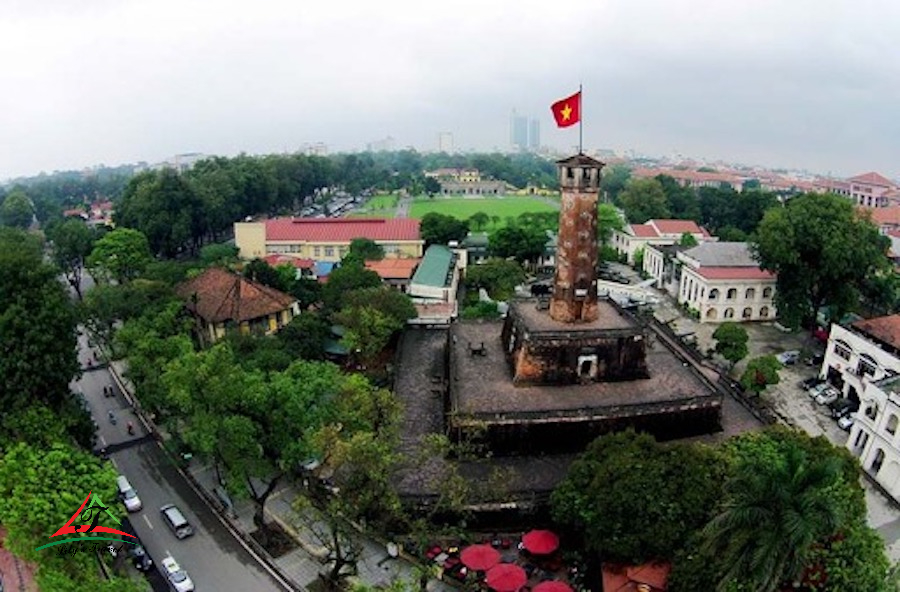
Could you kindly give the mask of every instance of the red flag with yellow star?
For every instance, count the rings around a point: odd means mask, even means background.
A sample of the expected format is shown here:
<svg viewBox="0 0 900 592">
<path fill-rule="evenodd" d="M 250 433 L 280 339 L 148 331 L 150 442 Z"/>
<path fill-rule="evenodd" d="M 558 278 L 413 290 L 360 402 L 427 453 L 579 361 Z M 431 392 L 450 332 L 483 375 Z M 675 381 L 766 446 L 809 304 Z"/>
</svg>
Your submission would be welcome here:
<svg viewBox="0 0 900 592">
<path fill-rule="evenodd" d="M 552 112 L 558 127 L 568 127 L 577 123 L 580 121 L 581 90 L 566 98 L 553 103 L 551 107 Z"/>
</svg>

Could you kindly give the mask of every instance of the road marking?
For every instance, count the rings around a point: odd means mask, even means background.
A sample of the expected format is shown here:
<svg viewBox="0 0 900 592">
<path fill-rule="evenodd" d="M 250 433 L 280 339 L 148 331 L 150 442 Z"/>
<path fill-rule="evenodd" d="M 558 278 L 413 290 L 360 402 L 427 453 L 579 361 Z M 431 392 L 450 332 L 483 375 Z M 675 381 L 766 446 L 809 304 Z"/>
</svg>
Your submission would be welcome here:
<svg viewBox="0 0 900 592">
<path fill-rule="evenodd" d="M 100 436 L 99 439 L 103 447 L 104 445 L 104 447 L 108 444 L 103 436 Z"/>
<path fill-rule="evenodd" d="M 154 528 L 151 523 L 147 514 L 145 514 L 144 513 L 143 518 L 148 526 L 151 530 Z"/>
<path fill-rule="evenodd" d="M 110 461 L 113 466 L 117 469 L 118 469 L 118 466 L 115 460 L 116 459 L 110 458 Z"/>
</svg>

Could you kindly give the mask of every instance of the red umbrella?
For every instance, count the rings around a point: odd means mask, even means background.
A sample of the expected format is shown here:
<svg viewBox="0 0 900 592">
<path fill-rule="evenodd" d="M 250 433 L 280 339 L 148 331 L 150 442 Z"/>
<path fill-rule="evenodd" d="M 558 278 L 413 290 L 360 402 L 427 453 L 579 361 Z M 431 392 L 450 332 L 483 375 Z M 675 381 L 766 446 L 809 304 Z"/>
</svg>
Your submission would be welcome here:
<svg viewBox="0 0 900 592">
<path fill-rule="evenodd" d="M 477 544 L 466 547 L 460 554 L 460 558 L 463 564 L 469 568 L 476 571 L 485 571 L 498 564 L 501 557 L 500 553 L 490 545 L 482 544 Z"/>
<path fill-rule="evenodd" d="M 514 564 L 501 563 L 495 566 L 488 571 L 486 577 L 486 582 L 489 587 L 498 592 L 515 592 L 521 588 L 527 581 L 527 575 L 523 568 Z"/>
<path fill-rule="evenodd" d="M 534 587 L 532 592 L 573 592 L 572 587 L 566 583 L 558 580 L 554 580 L 552 581 L 545 581 L 538 584 Z"/>
<path fill-rule="evenodd" d="M 522 536 L 522 542 L 525 549 L 534 554 L 539 555 L 545 555 L 553 552 L 559 547 L 559 539 L 557 535 L 551 531 L 547 530 L 533 530 Z"/>
</svg>

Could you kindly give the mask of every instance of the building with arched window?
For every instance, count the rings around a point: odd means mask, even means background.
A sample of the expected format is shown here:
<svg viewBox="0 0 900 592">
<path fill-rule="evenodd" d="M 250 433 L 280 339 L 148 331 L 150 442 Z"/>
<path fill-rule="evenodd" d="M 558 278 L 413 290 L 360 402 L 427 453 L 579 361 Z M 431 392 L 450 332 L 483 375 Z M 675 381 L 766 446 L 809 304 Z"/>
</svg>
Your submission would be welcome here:
<svg viewBox="0 0 900 592">
<path fill-rule="evenodd" d="M 900 500 L 900 438 L 897 433 L 900 420 L 900 376 L 889 376 L 878 381 L 866 383 L 859 411 L 855 414 L 855 420 L 846 444 L 851 453 L 858 458 L 862 469 L 880 484 L 887 493 L 896 500 Z"/>
<path fill-rule="evenodd" d="M 658 287 L 676 296 L 678 303 L 686 306 L 697 314 L 701 322 L 717 323 L 727 321 L 742 322 L 775 320 L 776 310 L 774 301 L 776 277 L 773 273 L 760 269 L 757 261 L 753 259 L 748 244 L 743 242 L 706 242 L 691 248 L 678 247 L 650 246 L 645 247 L 644 271 L 657 280 Z"/>
</svg>

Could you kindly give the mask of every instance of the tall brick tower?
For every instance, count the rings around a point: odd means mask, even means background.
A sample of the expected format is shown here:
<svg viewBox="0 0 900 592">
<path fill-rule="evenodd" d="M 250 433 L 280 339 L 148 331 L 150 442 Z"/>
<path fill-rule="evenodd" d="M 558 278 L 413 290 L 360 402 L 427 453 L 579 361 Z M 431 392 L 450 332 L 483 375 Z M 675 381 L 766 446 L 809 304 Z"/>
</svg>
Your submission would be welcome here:
<svg viewBox="0 0 900 592">
<path fill-rule="evenodd" d="M 579 154 L 557 162 L 561 192 L 561 200 L 555 281 L 549 312 L 552 319 L 564 323 L 589 323 L 598 319 L 597 271 L 598 261 L 597 226 L 597 205 L 601 170 L 604 164 L 583 154 Z"/>
</svg>

